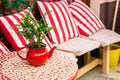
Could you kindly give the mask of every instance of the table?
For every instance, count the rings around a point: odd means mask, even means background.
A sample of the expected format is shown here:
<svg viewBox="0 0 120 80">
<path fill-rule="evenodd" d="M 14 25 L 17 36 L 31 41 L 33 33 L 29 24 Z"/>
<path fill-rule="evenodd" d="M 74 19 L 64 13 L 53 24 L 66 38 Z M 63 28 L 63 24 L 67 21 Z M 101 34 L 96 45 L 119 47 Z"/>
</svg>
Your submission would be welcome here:
<svg viewBox="0 0 120 80">
<path fill-rule="evenodd" d="M 41 66 L 37 66 L 37 67 L 29 65 L 29 64 L 26 60 L 22 60 L 18 57 L 16 52 L 10 52 L 10 53 L 2 55 L 1 57 L 0 55 L 0 80 L 74 80 L 76 78 L 78 70 L 77 59 L 71 55 L 67 54 L 60 53 L 58 52 L 54 52 L 51 58 L 47 60 L 45 64 Z M 21 51 L 21 53 L 19 54 L 25 55 L 26 53 L 25 51 Z"/>
</svg>

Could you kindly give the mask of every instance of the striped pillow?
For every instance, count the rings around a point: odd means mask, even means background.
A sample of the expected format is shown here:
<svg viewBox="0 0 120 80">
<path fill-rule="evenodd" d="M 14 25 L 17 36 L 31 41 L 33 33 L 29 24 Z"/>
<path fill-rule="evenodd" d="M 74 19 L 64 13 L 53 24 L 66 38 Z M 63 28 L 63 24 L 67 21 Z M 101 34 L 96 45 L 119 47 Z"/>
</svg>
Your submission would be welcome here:
<svg viewBox="0 0 120 80">
<path fill-rule="evenodd" d="M 37 1 L 38 5 L 38 8 L 42 16 L 47 12 L 47 15 L 45 15 L 44 22 L 48 24 L 49 26 L 53 26 L 53 29 L 51 30 L 49 35 L 52 42 L 52 43 L 59 44 L 65 42 L 65 41 L 70 39 L 76 36 L 78 36 L 78 31 L 74 22 L 71 14 L 68 7 L 67 3 L 65 1 L 53 2 L 49 2 L 51 3 L 45 2 Z"/>
<path fill-rule="evenodd" d="M 93 34 L 102 28 L 105 28 L 102 22 L 101 21 L 94 13 L 89 7 L 80 0 L 76 0 L 69 5 L 70 11 L 78 28 L 80 34 L 87 36 L 89 36 Z"/>
<path fill-rule="evenodd" d="M 10 52 L 6 46 L 0 41 L 0 55 L 2 55 L 2 54 Z"/>
<path fill-rule="evenodd" d="M 25 36 L 23 36 L 20 34 L 18 34 L 19 30 L 20 29 L 16 26 L 13 28 L 12 29 L 13 25 L 17 24 L 22 20 L 20 19 L 24 17 L 24 12 L 26 12 L 26 13 L 31 15 L 32 16 L 33 16 L 31 12 L 29 12 L 29 8 L 27 9 L 24 10 L 24 11 L 14 14 L 2 17 L 0 17 L 0 28 L 3 32 L 5 36 L 9 42 L 15 50 L 19 50 L 20 48 L 25 46 L 27 43 L 27 42 L 24 37 Z M 46 43 L 47 47 L 47 48 L 49 51 L 51 47 L 52 48 L 53 47 L 51 42 L 50 44 L 50 42 L 47 38 L 47 36 L 44 41 Z"/>
</svg>

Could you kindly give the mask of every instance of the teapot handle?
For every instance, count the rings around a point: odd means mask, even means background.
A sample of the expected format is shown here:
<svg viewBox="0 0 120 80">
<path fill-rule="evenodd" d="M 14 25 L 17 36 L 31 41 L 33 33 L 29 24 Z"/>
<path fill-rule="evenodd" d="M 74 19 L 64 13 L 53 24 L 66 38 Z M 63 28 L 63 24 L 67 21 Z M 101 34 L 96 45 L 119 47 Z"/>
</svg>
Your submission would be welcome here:
<svg viewBox="0 0 120 80">
<path fill-rule="evenodd" d="M 23 60 L 27 60 L 27 58 L 23 58 L 19 53 L 20 50 L 28 47 L 22 47 L 21 49 L 17 50 L 17 55 Z"/>
</svg>

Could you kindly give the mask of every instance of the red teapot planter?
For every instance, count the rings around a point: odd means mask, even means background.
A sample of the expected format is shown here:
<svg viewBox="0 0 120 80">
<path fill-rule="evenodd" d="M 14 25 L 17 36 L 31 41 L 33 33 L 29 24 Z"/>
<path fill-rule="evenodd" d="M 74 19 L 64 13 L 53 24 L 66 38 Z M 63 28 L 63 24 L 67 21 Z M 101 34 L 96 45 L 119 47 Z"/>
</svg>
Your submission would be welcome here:
<svg viewBox="0 0 120 80">
<path fill-rule="evenodd" d="M 17 50 L 17 55 L 23 60 L 27 60 L 29 64 L 33 65 L 34 66 L 39 66 L 43 65 L 46 61 L 48 59 L 52 56 L 53 52 L 56 47 L 53 47 L 48 53 L 47 50 L 45 47 L 40 49 L 36 48 L 28 48 L 28 49 L 27 53 L 26 58 L 23 58 L 18 52 Z"/>
</svg>

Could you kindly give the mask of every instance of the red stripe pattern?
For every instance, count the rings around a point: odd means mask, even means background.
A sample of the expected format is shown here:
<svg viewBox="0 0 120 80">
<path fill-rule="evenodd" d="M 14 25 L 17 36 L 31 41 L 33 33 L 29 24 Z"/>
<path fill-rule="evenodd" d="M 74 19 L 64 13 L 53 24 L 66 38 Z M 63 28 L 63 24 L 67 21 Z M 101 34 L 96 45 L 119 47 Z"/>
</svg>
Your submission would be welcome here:
<svg viewBox="0 0 120 80">
<path fill-rule="evenodd" d="M 0 55 L 2 55 L 2 54 L 10 52 L 6 46 L 0 41 Z"/>
<path fill-rule="evenodd" d="M 80 34 L 87 36 L 89 36 L 93 34 L 99 30 L 103 28 L 105 28 L 105 27 L 101 21 L 94 13 L 89 7 L 80 0 L 75 0 L 74 2 L 69 5 L 70 11 L 78 28 Z"/>
<path fill-rule="evenodd" d="M 25 36 L 23 36 L 20 34 L 17 33 L 21 30 L 16 26 L 12 26 L 16 24 L 17 24 L 22 20 L 20 19 L 24 17 L 24 12 L 30 15 L 31 16 L 33 16 L 31 12 L 29 12 L 29 8 L 27 9 L 24 10 L 24 11 L 14 14 L 2 17 L 0 17 L 0 28 L 9 42 L 15 50 L 19 50 L 20 48 L 25 46 L 27 43 L 27 42 L 24 37 Z M 44 41 L 46 43 L 47 47 L 48 51 L 49 50 L 53 47 L 52 44 L 53 43 L 49 43 L 51 42 L 47 39 L 47 36 Z"/>
<path fill-rule="evenodd" d="M 45 2 L 37 1 L 39 10 L 42 15 L 44 15 L 46 12 L 47 14 L 46 16 L 45 14 L 44 22 L 46 23 L 50 26 L 53 26 L 53 29 L 51 30 L 49 35 L 52 42 L 56 44 L 59 44 L 65 42 L 65 41 L 70 39 L 76 36 L 78 36 L 78 31 L 74 22 L 71 14 L 68 7 L 67 3 L 65 1 L 53 2 L 49 2 L 51 3 Z"/>
</svg>

